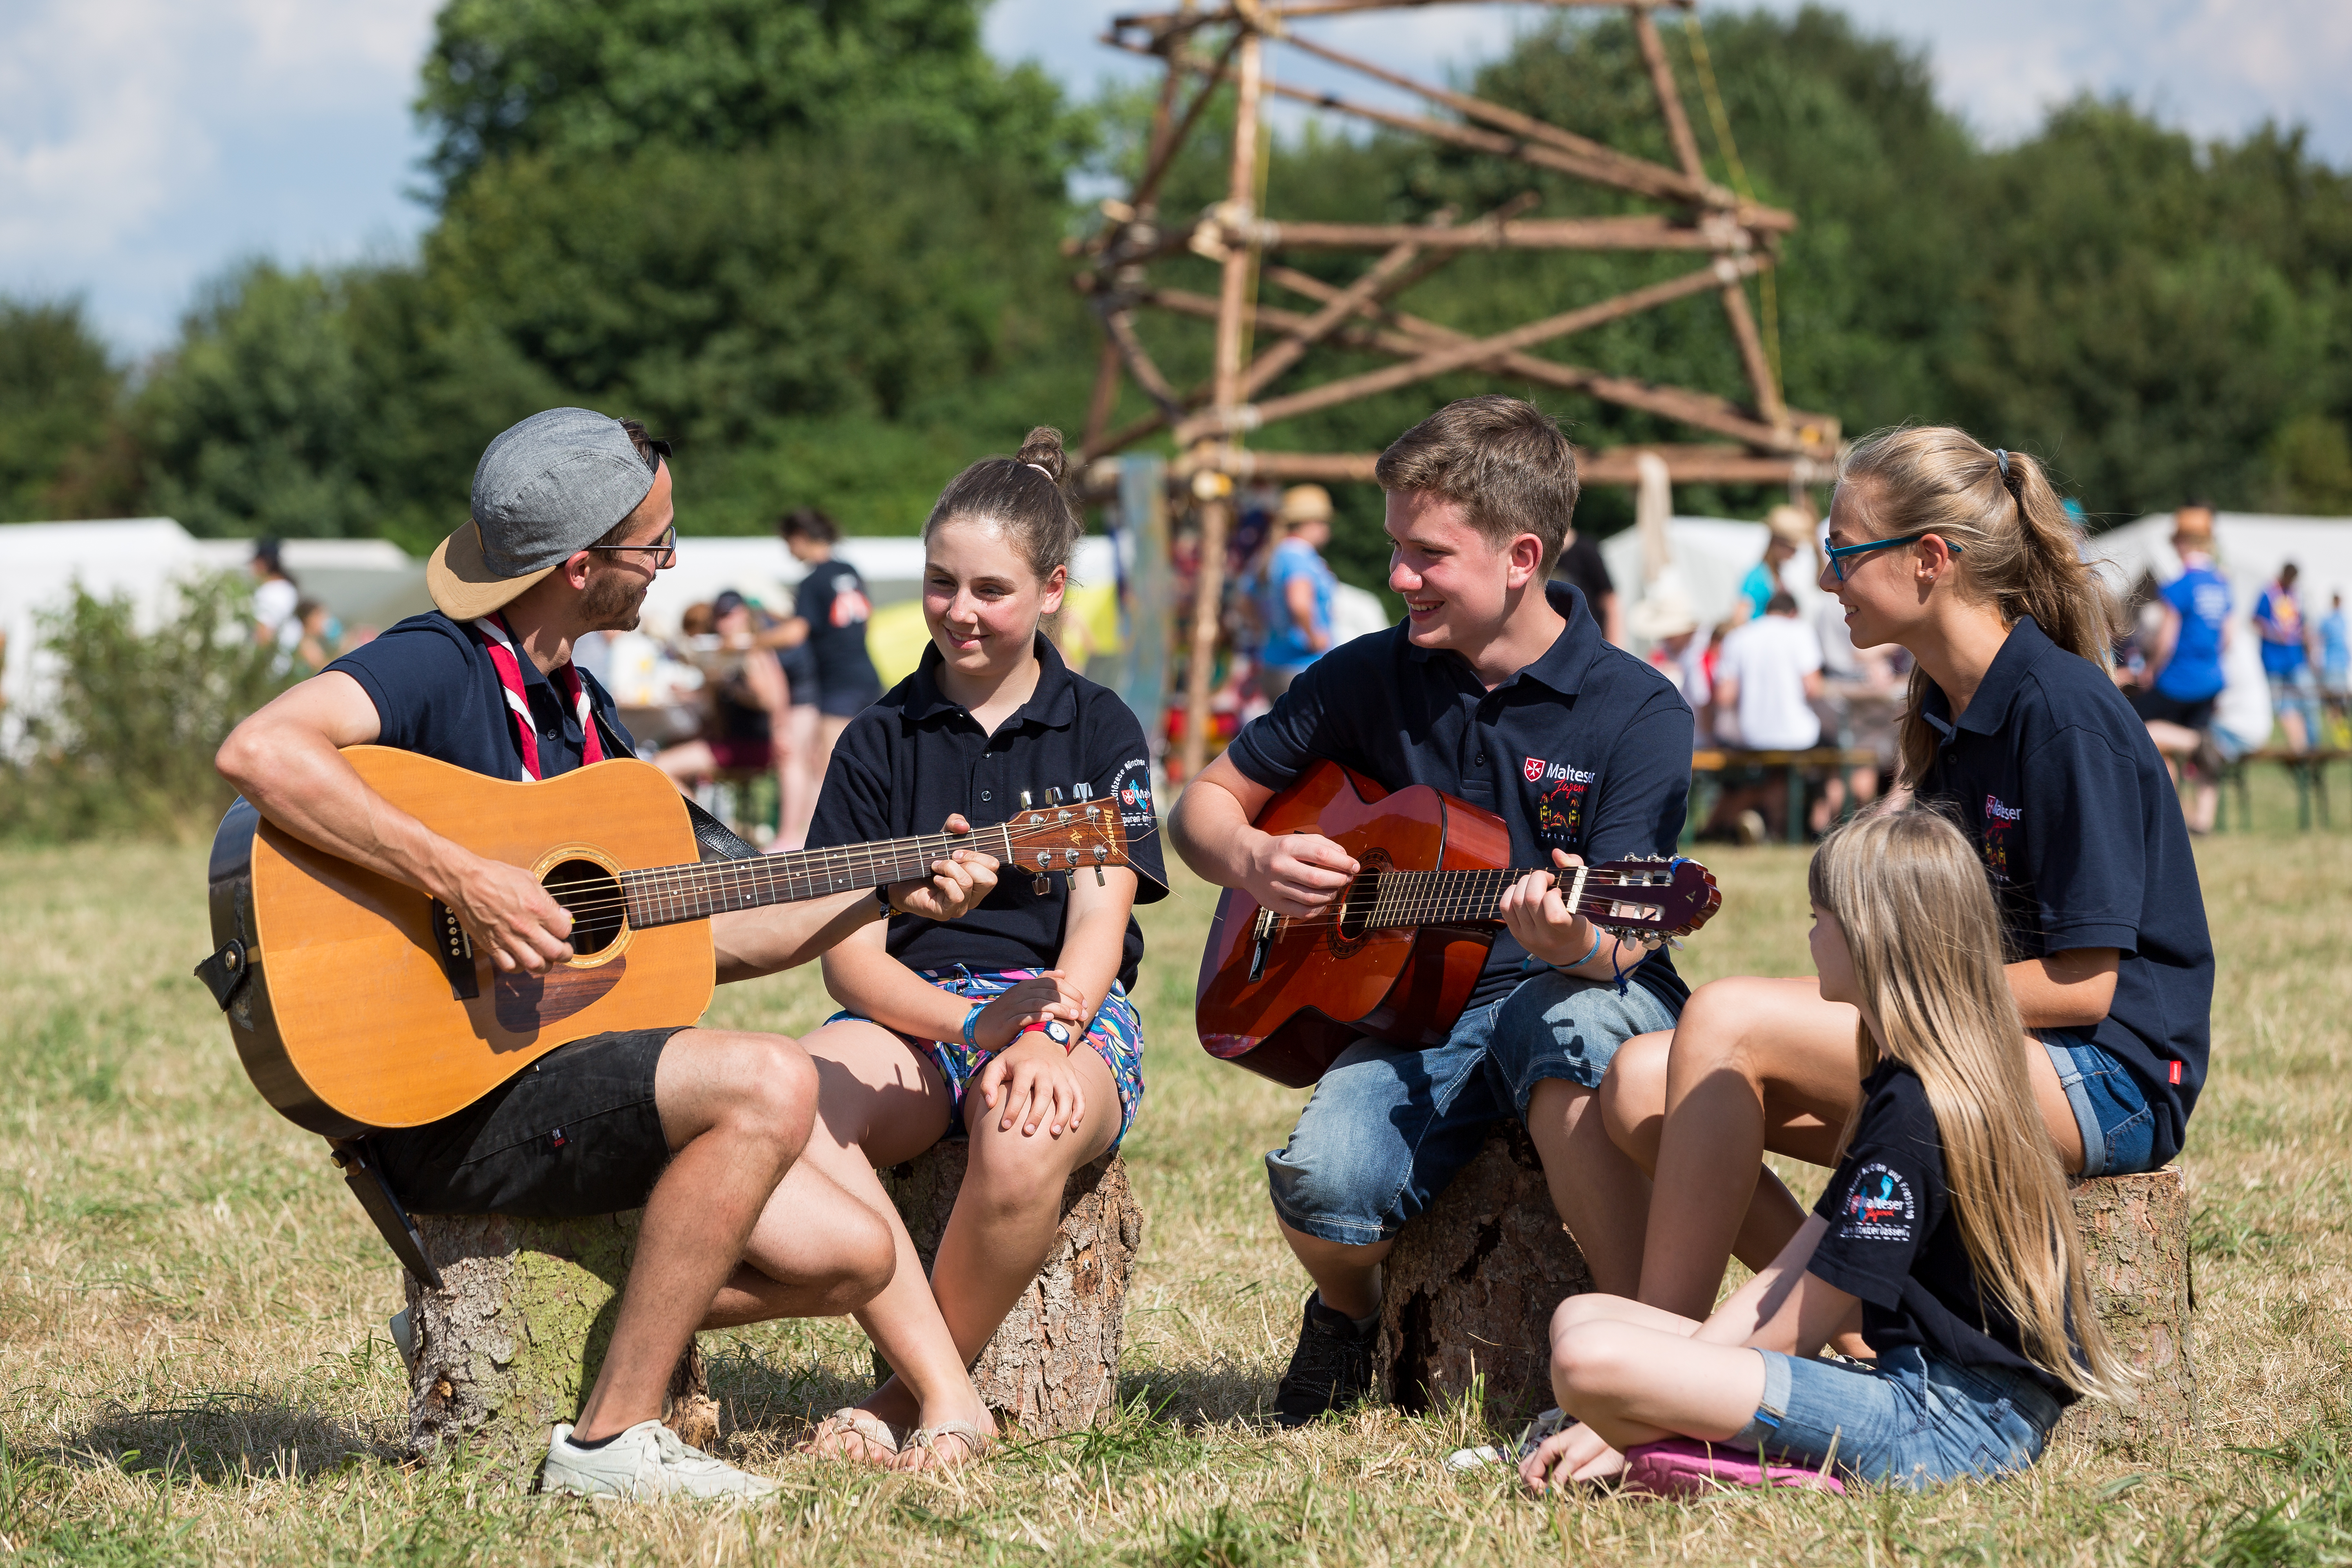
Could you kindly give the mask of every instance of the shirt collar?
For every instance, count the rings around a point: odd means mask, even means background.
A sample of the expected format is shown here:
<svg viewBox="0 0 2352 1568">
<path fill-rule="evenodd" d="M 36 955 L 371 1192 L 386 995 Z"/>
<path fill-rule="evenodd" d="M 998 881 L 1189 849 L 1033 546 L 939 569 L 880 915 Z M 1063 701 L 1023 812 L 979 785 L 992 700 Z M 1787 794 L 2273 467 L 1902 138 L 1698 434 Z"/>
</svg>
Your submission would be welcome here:
<svg viewBox="0 0 2352 1568">
<path fill-rule="evenodd" d="M 1576 696 L 1582 678 L 1604 646 L 1591 614 L 1580 591 L 1572 584 L 1554 580 L 1546 584 L 1547 602 L 1567 623 L 1543 654 L 1494 688 L 1499 691 L 1523 678 L 1538 681 L 1562 696 Z M 1408 626 L 1399 626 L 1399 635 L 1406 637 L 1409 650 L 1414 660 L 1425 663 L 1442 652 L 1466 671 L 1468 662 L 1449 649 L 1430 649 L 1411 642 Z"/>
<path fill-rule="evenodd" d="M 1921 710 L 1922 717 L 1948 741 L 1959 731 L 1991 736 L 2006 724 L 2011 708 L 2029 668 L 2054 646 L 2030 616 L 2019 618 L 1987 671 L 1965 713 L 1956 723 L 1951 720 L 1948 695 L 1931 682 Z"/>
<path fill-rule="evenodd" d="M 1052 641 L 1040 630 L 1036 635 L 1034 647 L 1041 666 L 1037 684 L 1030 698 L 1006 721 L 1007 724 L 1034 723 L 1046 728 L 1065 728 L 1075 721 L 1076 706 L 1075 679 Z M 935 676 L 943 660 L 935 642 L 927 642 L 905 710 L 908 719 L 920 723 L 944 713 L 964 713 L 967 710 L 942 692 Z"/>
</svg>

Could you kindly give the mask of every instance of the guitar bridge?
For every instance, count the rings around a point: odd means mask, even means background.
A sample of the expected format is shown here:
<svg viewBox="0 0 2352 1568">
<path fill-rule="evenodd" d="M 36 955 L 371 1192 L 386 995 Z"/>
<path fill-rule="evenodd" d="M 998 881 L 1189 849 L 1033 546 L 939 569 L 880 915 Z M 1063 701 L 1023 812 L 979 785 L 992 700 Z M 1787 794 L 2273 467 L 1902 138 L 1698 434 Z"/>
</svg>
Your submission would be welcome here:
<svg viewBox="0 0 2352 1568">
<path fill-rule="evenodd" d="M 475 999 L 480 994 L 471 940 L 453 912 L 441 900 L 433 900 L 430 906 L 436 956 L 450 984 L 453 999 L 460 1001 Z"/>
<path fill-rule="evenodd" d="M 1253 924 L 1253 949 L 1247 978 L 1253 984 L 1262 977 L 1269 952 L 1279 929 L 1280 918 L 1269 910 L 1260 909 Z"/>
</svg>

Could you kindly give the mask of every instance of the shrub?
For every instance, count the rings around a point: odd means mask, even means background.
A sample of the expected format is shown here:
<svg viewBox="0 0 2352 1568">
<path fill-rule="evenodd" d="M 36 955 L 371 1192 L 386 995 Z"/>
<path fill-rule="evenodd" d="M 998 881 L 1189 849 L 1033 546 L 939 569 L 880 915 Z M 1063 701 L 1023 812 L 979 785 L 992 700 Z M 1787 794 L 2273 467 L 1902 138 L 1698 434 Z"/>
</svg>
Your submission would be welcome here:
<svg viewBox="0 0 2352 1568">
<path fill-rule="evenodd" d="M 70 607 L 41 616 L 41 648 L 53 659 L 53 686 L 40 711 L 26 715 L 12 755 L 0 765 L 0 833 L 16 838 L 75 839 L 119 833 L 185 837 L 209 829 L 234 795 L 212 766 L 214 752 L 232 727 L 289 684 L 276 648 L 256 645 L 249 630 L 250 584 L 231 573 L 183 584 L 171 615 L 152 632 L 141 632 L 129 597 L 96 598 L 77 585 Z"/>
</svg>

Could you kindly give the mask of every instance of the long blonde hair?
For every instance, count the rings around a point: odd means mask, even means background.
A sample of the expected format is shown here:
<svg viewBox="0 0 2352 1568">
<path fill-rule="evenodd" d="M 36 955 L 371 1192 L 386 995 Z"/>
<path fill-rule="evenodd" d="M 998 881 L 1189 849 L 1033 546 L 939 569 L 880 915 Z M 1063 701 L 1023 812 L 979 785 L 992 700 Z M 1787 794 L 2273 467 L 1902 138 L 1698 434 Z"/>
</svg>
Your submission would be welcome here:
<svg viewBox="0 0 2352 1568">
<path fill-rule="evenodd" d="M 2038 460 L 2021 451 L 1998 452 L 1951 426 L 1884 429 L 1853 445 L 1840 460 L 1839 486 L 1866 481 L 1864 513 L 1876 539 L 1931 531 L 1960 549 L 1956 564 L 1962 593 L 1968 599 L 1995 604 L 2005 626 L 2029 614 L 2055 645 L 2101 665 L 2109 654 L 2115 614 L 2108 586 L 2080 555 L 2081 534 Z M 1924 777 L 1937 742 L 1922 710 L 1930 678 L 1915 665 L 1900 735 L 1902 774 L 1915 787 Z"/>
<path fill-rule="evenodd" d="M 1890 1056 L 1920 1078 L 1937 1122 L 1951 1204 L 1980 1288 L 2017 1322 L 2027 1358 L 2079 1393 L 2114 1397 L 2126 1390 L 2130 1374 L 2110 1351 L 2090 1298 L 2064 1173 L 2039 1111 L 2023 1054 L 2027 1038 L 2003 966 L 2002 928 L 1980 863 L 1961 830 L 1933 811 L 1917 808 L 1853 820 L 1823 840 L 1811 864 L 1809 895 L 1842 926 L 1859 987 Z M 1865 1076 L 1878 1065 L 1878 1043 L 1866 1021 L 1857 1033 L 1860 1067 Z M 2087 1369 L 2070 1353 L 2069 1320 Z"/>
</svg>

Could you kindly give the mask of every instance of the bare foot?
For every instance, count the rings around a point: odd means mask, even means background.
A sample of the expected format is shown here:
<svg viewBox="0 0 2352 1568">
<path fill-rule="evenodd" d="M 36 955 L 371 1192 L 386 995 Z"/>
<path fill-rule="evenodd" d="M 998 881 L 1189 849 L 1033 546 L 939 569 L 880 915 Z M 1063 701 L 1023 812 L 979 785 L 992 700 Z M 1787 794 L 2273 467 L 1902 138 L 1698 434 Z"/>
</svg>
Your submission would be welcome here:
<svg viewBox="0 0 2352 1568">
<path fill-rule="evenodd" d="M 799 1451 L 818 1457 L 844 1458 L 881 1468 L 892 1467 L 899 1454 L 898 1434 L 887 1424 L 862 1408 L 852 1406 L 835 1410 L 822 1420 Z"/>
</svg>

